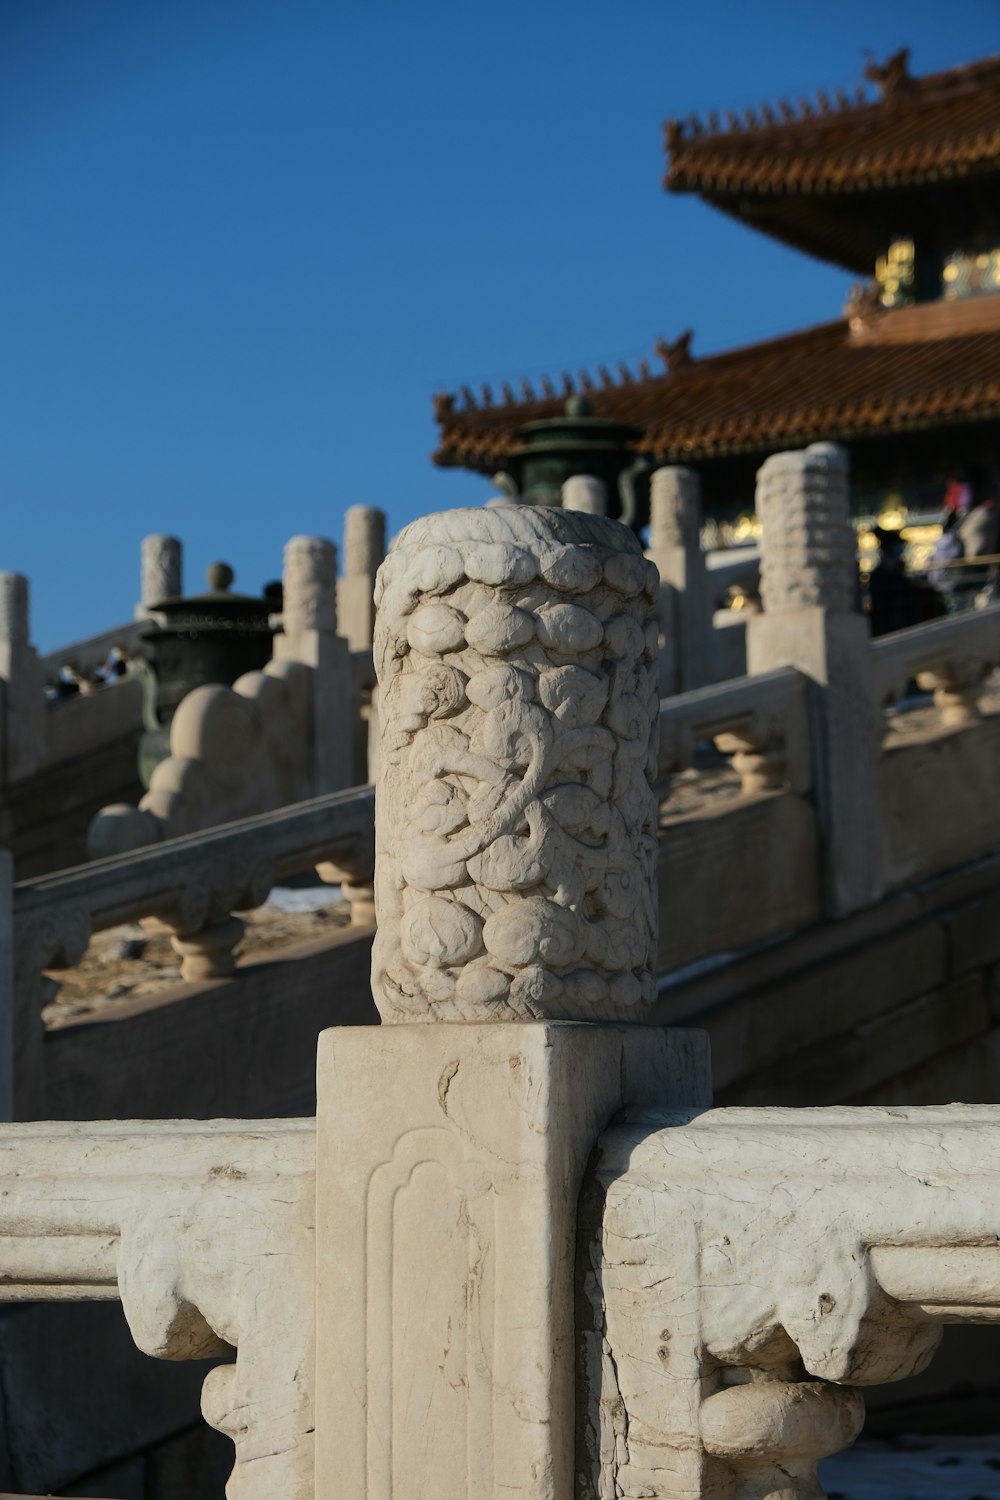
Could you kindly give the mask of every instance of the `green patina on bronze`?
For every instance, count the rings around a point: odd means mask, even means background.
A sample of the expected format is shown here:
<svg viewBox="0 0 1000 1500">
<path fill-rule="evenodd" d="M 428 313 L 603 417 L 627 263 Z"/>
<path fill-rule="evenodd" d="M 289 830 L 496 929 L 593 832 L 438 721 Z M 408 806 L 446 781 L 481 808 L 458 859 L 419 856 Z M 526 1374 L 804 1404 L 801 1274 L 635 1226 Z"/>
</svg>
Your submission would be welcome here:
<svg viewBox="0 0 1000 1500">
<path fill-rule="evenodd" d="M 509 479 L 521 504 L 557 507 L 561 505 L 563 484 L 571 477 L 584 474 L 602 480 L 608 493 L 608 514 L 637 529 L 648 522 L 648 481 L 645 462 L 641 460 L 634 446 L 641 436 L 641 429 L 632 424 L 594 415 L 588 399 L 578 394 L 567 399 L 561 415 L 526 423 L 513 433 L 514 445 L 504 457 L 503 474 Z"/>
<path fill-rule="evenodd" d="M 272 656 L 272 632 L 268 617 L 276 606 L 270 599 L 231 592 L 234 572 L 226 563 L 214 563 L 205 573 L 210 592 L 199 595 L 169 598 L 150 605 L 158 620 L 142 637 L 145 648 L 147 696 L 144 733 L 139 746 L 139 770 L 141 782 L 147 787 L 154 767 L 169 755 L 170 724 L 181 700 L 196 687 L 211 684 L 231 685 L 245 673 L 263 668 Z"/>
</svg>

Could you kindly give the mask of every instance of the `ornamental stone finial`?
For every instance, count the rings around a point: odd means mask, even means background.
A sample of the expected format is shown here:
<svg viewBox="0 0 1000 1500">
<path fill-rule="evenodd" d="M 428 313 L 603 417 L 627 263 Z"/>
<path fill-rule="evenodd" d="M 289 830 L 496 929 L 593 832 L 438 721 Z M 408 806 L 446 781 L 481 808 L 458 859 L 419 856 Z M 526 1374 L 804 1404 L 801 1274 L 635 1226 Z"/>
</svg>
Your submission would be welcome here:
<svg viewBox="0 0 1000 1500">
<path fill-rule="evenodd" d="M 594 515 L 607 515 L 608 507 L 607 487 L 600 478 L 588 475 L 574 475 L 565 481 L 562 487 L 562 506 L 565 510 Z"/>
<path fill-rule="evenodd" d="M 817 606 L 829 611 L 850 611 L 854 603 L 856 577 L 855 540 L 849 519 L 849 473 L 847 452 L 833 443 L 816 443 L 801 451 L 779 453 L 769 457 L 758 472 L 756 505 L 761 524 L 761 593 L 765 611 L 772 613 Z"/>
<path fill-rule="evenodd" d="M 355 505 L 347 509 L 344 519 L 344 577 L 374 576 L 385 556 L 386 542 L 386 520 L 384 512 L 374 507 Z"/>
<path fill-rule="evenodd" d="M 302 535 L 291 538 L 285 545 L 283 576 L 283 623 L 285 636 L 296 636 L 307 629 L 335 635 L 337 627 L 337 550 L 333 542 L 323 538 Z"/>
<path fill-rule="evenodd" d="M 650 499 L 650 552 L 657 553 L 672 548 L 698 548 L 700 544 L 701 511 L 699 475 L 693 470 L 679 466 L 667 466 L 655 470 L 651 478 Z"/>
<path fill-rule="evenodd" d="M 376 819 L 376 898 L 378 926 L 373 957 L 373 990 L 383 1021 L 576 1019 L 639 1020 L 652 998 L 656 938 L 656 730 L 657 574 L 629 530 L 608 519 L 550 508 L 503 507 L 451 511 L 418 520 L 403 531 L 378 575 L 375 661 L 380 683 L 383 736 Z"/>
<path fill-rule="evenodd" d="M 13 572 L 0 572 L 0 639 L 15 647 L 26 647 L 29 643 L 29 583 L 26 576 Z"/>
<path fill-rule="evenodd" d="M 182 593 L 182 545 L 179 539 L 168 535 L 154 534 L 144 538 L 141 545 L 141 608 L 145 610 L 153 608 L 165 599 L 179 597 Z"/>
</svg>

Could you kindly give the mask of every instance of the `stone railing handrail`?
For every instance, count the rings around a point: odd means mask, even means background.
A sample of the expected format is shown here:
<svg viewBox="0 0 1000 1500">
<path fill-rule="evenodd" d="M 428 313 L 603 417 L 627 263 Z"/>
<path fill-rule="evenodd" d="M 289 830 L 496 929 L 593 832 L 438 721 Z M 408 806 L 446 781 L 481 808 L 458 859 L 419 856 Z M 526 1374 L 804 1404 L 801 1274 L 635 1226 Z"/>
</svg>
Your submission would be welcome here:
<svg viewBox="0 0 1000 1500">
<path fill-rule="evenodd" d="M 996 1179 L 1000 1155 L 1000 1110 L 987 1105 L 913 1108 L 719 1109 L 693 1113 L 636 1110 L 603 1135 L 597 1153 L 589 1212 L 599 1227 L 590 1242 L 588 1282 L 596 1315 L 582 1336 L 587 1350 L 587 1450 L 609 1456 L 595 1482 L 581 1490 L 590 1500 L 623 1493 L 661 1496 L 776 1493 L 799 1500 L 818 1494 L 815 1462 L 850 1445 L 864 1422 L 862 1388 L 905 1378 L 927 1367 L 945 1323 L 995 1323 L 1000 1317 L 1000 1259 L 995 1236 Z M 629 1444 L 615 1444 L 613 1433 L 628 1430 Z"/>
<path fill-rule="evenodd" d="M 780 749 L 783 753 L 783 778 L 796 791 L 806 791 L 811 783 L 807 705 L 808 683 L 804 675 L 791 668 L 782 668 L 753 677 L 738 678 L 661 701 L 658 773 L 661 779 L 690 764 L 693 747 L 701 741 L 725 737 L 722 748 L 752 751 L 756 757 Z"/>
<path fill-rule="evenodd" d="M 93 932 L 147 916 L 159 916 L 181 932 L 195 932 L 235 910 L 250 909 L 263 903 L 276 878 L 332 861 L 364 879 L 373 866 L 374 788 L 363 785 L 134 852 L 126 853 L 16 884 L 13 898 L 16 961 L 19 969 L 67 966 L 79 961 Z"/>
<path fill-rule="evenodd" d="M 872 642 L 872 663 L 879 700 L 886 703 L 903 697 L 908 683 L 923 673 L 980 681 L 994 667 L 1000 664 L 1000 605 L 994 605 L 885 635 Z"/>
</svg>

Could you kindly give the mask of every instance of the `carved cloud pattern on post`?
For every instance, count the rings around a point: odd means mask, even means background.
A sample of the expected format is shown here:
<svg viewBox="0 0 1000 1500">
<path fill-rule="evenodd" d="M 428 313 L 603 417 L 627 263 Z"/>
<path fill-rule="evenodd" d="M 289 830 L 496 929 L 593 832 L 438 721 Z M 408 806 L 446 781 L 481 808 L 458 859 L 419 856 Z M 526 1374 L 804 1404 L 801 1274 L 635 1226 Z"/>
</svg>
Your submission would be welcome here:
<svg viewBox="0 0 1000 1500">
<path fill-rule="evenodd" d="M 846 450 L 832 443 L 816 443 L 803 450 L 773 454 L 762 466 L 757 475 L 756 508 L 762 525 L 761 590 L 765 610 L 770 612 L 814 606 L 836 611 L 853 610 L 856 575 L 855 538 L 849 519 L 849 465 Z"/>
<path fill-rule="evenodd" d="M 383 739 L 376 822 L 378 931 L 373 958 L 373 989 L 383 1020 L 636 1019 L 653 997 L 652 962 L 656 947 L 656 801 L 650 786 L 656 771 L 657 688 L 655 679 L 657 574 L 626 527 L 580 513 L 509 506 L 444 513 L 415 522 L 402 533 L 378 575 L 375 661 L 381 687 Z"/>
</svg>

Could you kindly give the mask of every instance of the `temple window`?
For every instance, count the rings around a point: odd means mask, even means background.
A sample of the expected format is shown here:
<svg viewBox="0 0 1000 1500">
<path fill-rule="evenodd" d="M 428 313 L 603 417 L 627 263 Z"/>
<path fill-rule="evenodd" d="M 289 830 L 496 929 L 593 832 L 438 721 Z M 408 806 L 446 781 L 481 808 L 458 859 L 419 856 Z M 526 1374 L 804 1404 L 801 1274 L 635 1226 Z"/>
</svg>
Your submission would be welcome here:
<svg viewBox="0 0 1000 1500">
<path fill-rule="evenodd" d="M 908 238 L 892 241 L 885 255 L 877 259 L 875 272 L 880 291 L 880 301 L 883 306 L 891 308 L 908 305 L 915 300 L 915 243 Z"/>
<path fill-rule="evenodd" d="M 956 250 L 945 258 L 942 271 L 943 295 L 944 300 L 956 300 L 993 293 L 1000 291 L 1000 249 L 974 251 Z"/>
</svg>

